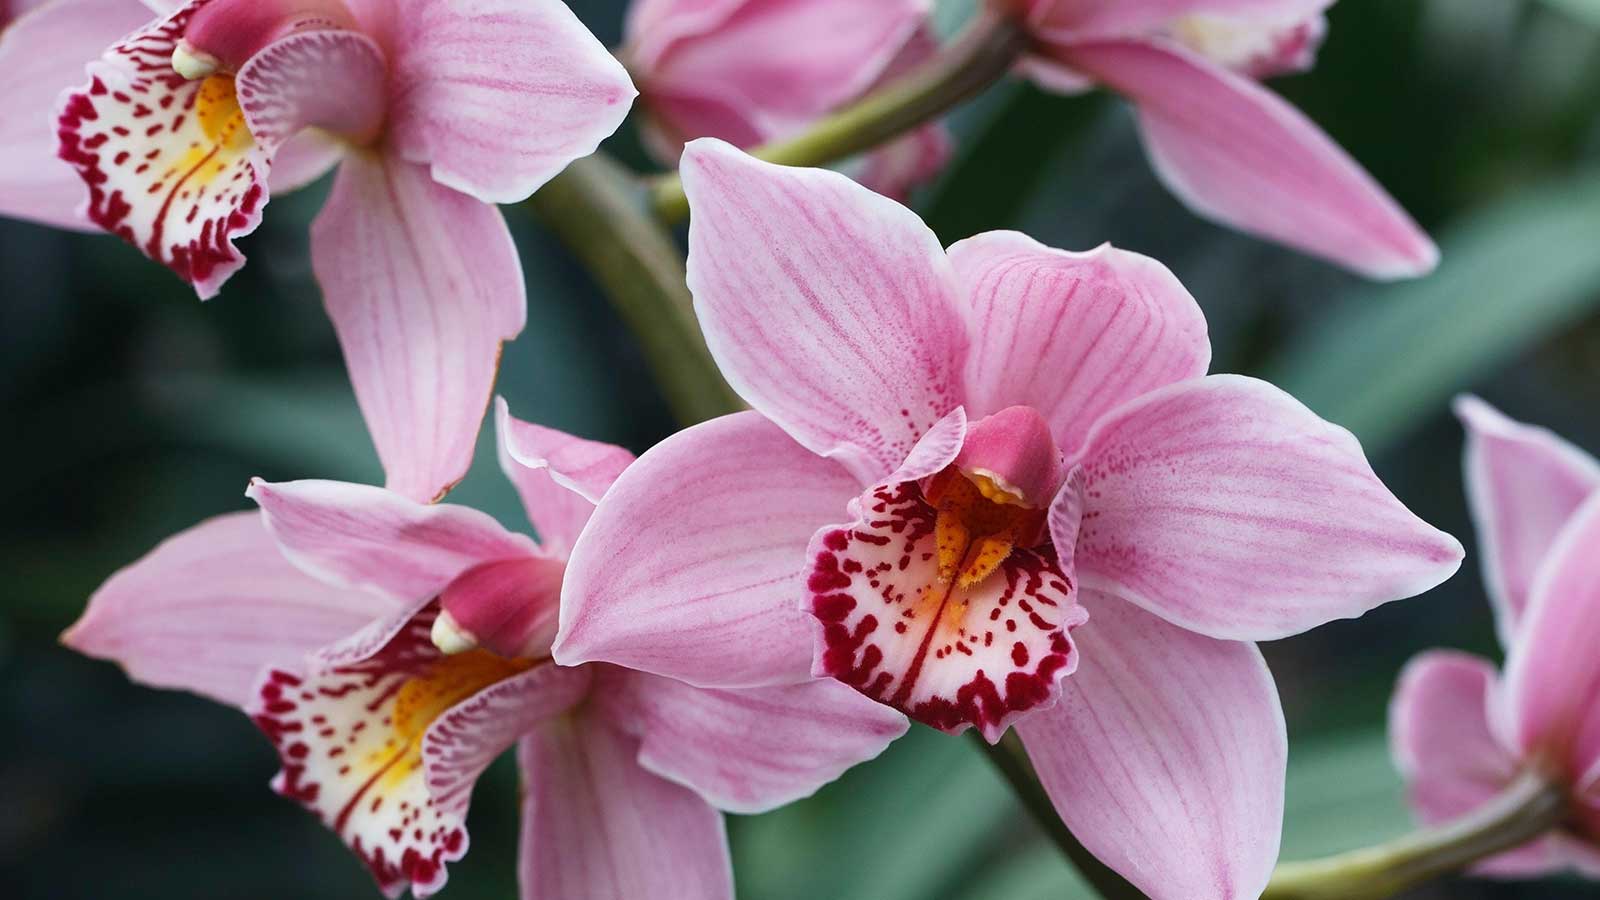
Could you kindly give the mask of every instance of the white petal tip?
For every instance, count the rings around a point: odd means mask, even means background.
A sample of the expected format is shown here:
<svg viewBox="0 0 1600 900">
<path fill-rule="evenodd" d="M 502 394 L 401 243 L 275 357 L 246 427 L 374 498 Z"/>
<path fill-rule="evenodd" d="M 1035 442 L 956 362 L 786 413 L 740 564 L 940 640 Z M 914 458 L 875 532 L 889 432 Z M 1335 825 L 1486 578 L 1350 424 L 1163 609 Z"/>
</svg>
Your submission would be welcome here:
<svg viewBox="0 0 1600 900">
<path fill-rule="evenodd" d="M 220 67 L 220 61 L 210 54 L 195 49 L 186 41 L 180 41 L 174 50 L 172 58 L 172 68 L 181 76 L 190 80 L 205 78 L 217 72 Z"/>
<path fill-rule="evenodd" d="M 441 611 L 433 623 L 430 634 L 431 642 L 445 655 L 453 655 L 473 649 L 478 646 L 478 641 L 471 633 L 459 627 L 448 611 Z"/>
</svg>

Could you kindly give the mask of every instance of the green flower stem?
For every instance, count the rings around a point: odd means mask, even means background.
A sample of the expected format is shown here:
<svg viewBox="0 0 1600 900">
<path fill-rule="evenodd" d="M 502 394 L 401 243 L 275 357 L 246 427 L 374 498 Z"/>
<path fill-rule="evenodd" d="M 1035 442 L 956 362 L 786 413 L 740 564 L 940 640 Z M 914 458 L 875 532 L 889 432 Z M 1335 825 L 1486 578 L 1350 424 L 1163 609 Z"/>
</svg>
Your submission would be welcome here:
<svg viewBox="0 0 1600 900">
<path fill-rule="evenodd" d="M 1024 748 L 1014 729 L 1008 732 L 998 744 L 990 745 L 975 728 L 968 733 L 1012 788 L 1017 798 L 1042 830 L 1070 860 L 1077 870 L 1104 900 L 1146 900 L 1145 895 L 1104 864 L 1084 847 L 1065 826 L 1039 782 Z"/>
<path fill-rule="evenodd" d="M 575 255 L 607 295 L 635 335 L 676 418 L 686 426 L 744 408 L 727 384 L 710 356 L 693 311 L 681 251 L 671 234 L 650 215 L 643 194 L 632 174 L 602 153 L 576 161 L 533 196 L 529 205 Z"/>
<path fill-rule="evenodd" d="M 1521 845 L 1559 826 L 1569 812 L 1564 792 L 1533 771 L 1527 772 L 1489 803 L 1465 817 L 1437 827 L 1413 832 L 1391 842 L 1318 860 L 1280 864 L 1261 900 L 1381 900 Z"/>
<path fill-rule="evenodd" d="M 1436 827 L 1412 832 L 1390 842 L 1317 860 L 1279 864 L 1261 900 L 1384 900 L 1436 878 L 1465 869 L 1475 863 L 1521 845 L 1561 825 L 1568 811 L 1564 792 L 1537 773 L 1525 773 L 1493 801 L 1464 818 Z M 1025 808 L 1104 900 L 1144 900 L 1144 895 L 1087 852 L 1061 821 L 1039 782 L 1014 731 L 993 747 L 972 731 L 977 743 L 1009 783 Z"/>
<path fill-rule="evenodd" d="M 1028 43 L 1025 32 L 1018 20 L 983 9 L 957 38 L 926 63 L 851 106 L 816 123 L 810 130 L 796 137 L 755 148 L 751 154 L 768 161 L 789 166 L 819 166 L 845 159 L 880 145 L 916 127 L 933 120 L 1000 79 L 1011 69 Z M 655 178 L 651 192 L 656 213 L 666 223 L 686 219 L 689 211 L 681 180 L 675 173 Z"/>
</svg>

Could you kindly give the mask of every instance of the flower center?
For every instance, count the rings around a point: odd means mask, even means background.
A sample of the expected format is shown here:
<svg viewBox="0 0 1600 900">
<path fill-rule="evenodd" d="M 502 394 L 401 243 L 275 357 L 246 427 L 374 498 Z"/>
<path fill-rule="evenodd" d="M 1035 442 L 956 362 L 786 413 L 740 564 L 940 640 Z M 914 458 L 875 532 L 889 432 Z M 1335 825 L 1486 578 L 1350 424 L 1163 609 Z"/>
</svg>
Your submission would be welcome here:
<svg viewBox="0 0 1600 900">
<path fill-rule="evenodd" d="M 1172 38 L 1192 50 L 1225 67 L 1254 78 L 1264 78 L 1308 67 L 1321 37 L 1322 23 L 1320 18 L 1287 20 L 1280 17 L 1274 20 L 1253 19 L 1247 20 L 1197 14 L 1183 17 L 1172 23 L 1169 32 Z"/>
<path fill-rule="evenodd" d="M 1019 493 L 992 473 L 966 472 L 952 465 L 934 476 L 923 487 L 924 498 L 936 510 L 935 533 L 938 555 L 937 576 L 942 584 L 954 583 L 961 588 L 972 588 L 994 573 L 1016 548 L 1032 546 L 1043 531 L 1045 511 L 1026 503 Z"/>
</svg>

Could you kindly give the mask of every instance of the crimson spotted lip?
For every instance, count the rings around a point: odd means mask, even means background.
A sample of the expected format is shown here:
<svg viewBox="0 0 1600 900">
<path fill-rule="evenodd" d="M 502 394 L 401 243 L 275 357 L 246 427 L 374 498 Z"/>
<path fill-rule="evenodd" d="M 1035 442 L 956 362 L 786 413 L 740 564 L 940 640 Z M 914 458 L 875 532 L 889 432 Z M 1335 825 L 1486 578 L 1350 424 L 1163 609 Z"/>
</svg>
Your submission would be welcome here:
<svg viewBox="0 0 1600 900">
<path fill-rule="evenodd" d="M 954 462 L 924 479 L 873 488 L 855 503 L 862 515 L 851 525 L 822 529 L 810 544 L 807 607 L 822 625 L 815 674 L 834 677 L 928 725 L 953 733 L 975 726 L 994 742 L 1019 715 L 1056 702 L 1060 678 L 1070 675 L 1078 663 L 1070 632 L 1088 619 L 1071 576 L 1061 567 L 1045 526 L 1046 510 L 1062 482 L 1062 458 L 1041 416 L 1031 408 L 1012 407 L 974 424 Z"/>
</svg>

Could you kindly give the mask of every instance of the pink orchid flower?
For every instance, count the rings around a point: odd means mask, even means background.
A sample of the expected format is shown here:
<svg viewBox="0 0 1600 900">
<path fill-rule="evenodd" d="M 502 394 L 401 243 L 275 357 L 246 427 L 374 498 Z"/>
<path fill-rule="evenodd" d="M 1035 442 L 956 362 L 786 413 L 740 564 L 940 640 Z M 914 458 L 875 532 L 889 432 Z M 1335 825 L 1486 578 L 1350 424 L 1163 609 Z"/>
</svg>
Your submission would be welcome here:
<svg viewBox="0 0 1600 900">
<path fill-rule="evenodd" d="M 1326 27 L 1322 13 L 1334 0 L 998 0 L 1003 6 L 1020 7 L 1030 24 L 1035 46 L 1023 68 L 1046 88 L 1076 93 L 1099 83 L 1134 102 L 1144 142 L 1159 176 L 1177 196 L 1198 213 L 1226 225 L 1325 258 L 1373 278 L 1392 279 L 1424 275 L 1437 264 L 1438 252 L 1431 240 L 1367 172 L 1303 114 L 1257 83 L 1257 79 L 1310 68 Z"/>
<path fill-rule="evenodd" d="M 626 451 L 512 419 L 501 401 L 497 411 L 500 460 L 544 543 L 508 531 L 482 512 L 454 505 L 425 505 L 380 488 L 332 482 L 253 483 L 249 491 L 263 512 L 220 516 L 179 535 L 106 582 L 64 641 L 81 652 L 119 662 L 143 683 L 190 690 L 246 710 L 273 741 L 284 763 L 273 789 L 313 810 L 369 866 L 385 894 L 431 895 L 445 883 L 445 865 L 466 853 L 465 813 L 475 780 L 500 753 L 516 743 L 525 785 L 520 872 L 523 900 L 587 897 L 729 898 L 733 894 L 720 809 L 756 813 L 807 795 L 855 763 L 875 756 L 906 728 L 903 717 L 832 681 L 738 690 L 709 690 L 604 664 L 565 669 L 549 661 L 561 582 L 575 575 L 567 556 L 599 498 L 633 457 Z"/>
<path fill-rule="evenodd" d="M 795 135 L 818 119 L 903 74 L 933 54 L 938 45 L 928 25 L 930 0 L 808 0 L 635 0 L 625 20 L 626 57 L 639 83 L 649 118 L 644 134 L 651 151 L 665 164 L 675 165 L 687 140 L 713 136 L 746 148 Z M 942 124 L 922 127 L 868 155 L 851 168 L 859 180 L 881 193 L 898 198 L 937 176 L 952 155 L 951 139 Z"/>
<path fill-rule="evenodd" d="M 789 685 L 827 674 L 916 719 L 954 734 L 975 726 L 992 742 L 1014 723 L 1063 819 L 1088 848 L 1156 900 L 1240 900 L 1258 897 L 1277 856 L 1286 748 L 1284 722 L 1271 676 L 1252 641 L 1284 637 L 1431 588 L 1460 566 L 1461 545 L 1413 516 L 1374 476 L 1355 439 L 1261 380 L 1206 374 L 1211 353 L 1201 309 L 1167 269 L 1150 259 L 1106 246 L 1084 254 L 1049 249 L 1018 233 L 988 233 L 944 249 L 914 213 L 830 171 L 773 167 L 712 139 L 690 143 L 682 167 L 691 207 L 689 281 L 703 330 L 725 377 L 754 409 L 692 427 L 649 451 L 618 479 L 574 548 L 553 656 L 566 665 L 600 660 L 714 689 Z"/>
<path fill-rule="evenodd" d="M 619 126 L 635 93 L 624 69 L 558 0 L 195 0 L 150 21 L 150 11 L 134 0 L 49 0 L 8 28 L 0 45 L 0 84 L 21 86 L 8 95 L 0 211 L 53 224 L 92 224 L 118 235 L 211 297 L 245 260 L 233 242 L 259 225 L 270 192 L 299 188 L 339 164 L 331 195 L 312 229 L 312 262 L 390 488 L 420 500 L 437 498 L 465 473 L 492 388 L 501 346 L 525 325 L 525 294 L 519 259 L 497 203 L 521 200 Z"/>
<path fill-rule="evenodd" d="M 1471 654 L 1440 650 L 1420 654 L 1405 669 L 1390 708 L 1390 739 L 1396 762 L 1407 780 L 1412 808 L 1425 823 L 1445 822 L 1471 812 L 1506 788 L 1522 772 L 1532 768 L 1570 790 L 1572 808 L 1566 828 L 1479 865 L 1479 873 L 1505 877 L 1529 877 L 1571 868 L 1600 879 L 1600 652 L 1600 500 L 1600 462 L 1547 430 L 1514 422 L 1474 396 L 1459 399 L 1456 411 L 1467 427 L 1466 488 L 1483 553 L 1483 571 L 1506 660 L 1501 674 L 1491 662 Z"/>
</svg>

